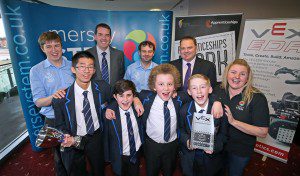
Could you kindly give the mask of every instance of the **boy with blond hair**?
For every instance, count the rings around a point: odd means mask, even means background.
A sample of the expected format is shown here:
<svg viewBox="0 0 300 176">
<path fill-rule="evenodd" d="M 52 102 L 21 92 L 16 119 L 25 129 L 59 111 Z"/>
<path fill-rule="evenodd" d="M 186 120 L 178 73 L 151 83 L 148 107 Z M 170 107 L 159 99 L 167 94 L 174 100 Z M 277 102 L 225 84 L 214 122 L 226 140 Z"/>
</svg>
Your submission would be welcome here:
<svg viewBox="0 0 300 176">
<path fill-rule="evenodd" d="M 191 134 L 193 115 L 196 112 L 200 112 L 206 114 L 210 114 L 213 103 L 213 100 L 208 97 L 212 93 L 212 89 L 210 81 L 208 77 L 204 75 L 200 74 L 195 74 L 189 78 L 188 83 L 188 87 L 187 91 L 189 95 L 194 99 L 187 103 L 181 108 L 180 113 L 181 120 L 180 127 L 180 131 L 181 135 L 180 139 L 180 143 L 182 151 L 181 159 L 181 163 L 184 175 L 190 176 L 211 175 L 215 175 L 219 173 L 222 169 L 223 161 L 223 147 L 227 139 L 227 127 L 228 125 L 227 118 L 222 117 L 220 118 L 214 118 L 215 134 L 214 151 L 195 149 L 191 147 Z"/>
</svg>

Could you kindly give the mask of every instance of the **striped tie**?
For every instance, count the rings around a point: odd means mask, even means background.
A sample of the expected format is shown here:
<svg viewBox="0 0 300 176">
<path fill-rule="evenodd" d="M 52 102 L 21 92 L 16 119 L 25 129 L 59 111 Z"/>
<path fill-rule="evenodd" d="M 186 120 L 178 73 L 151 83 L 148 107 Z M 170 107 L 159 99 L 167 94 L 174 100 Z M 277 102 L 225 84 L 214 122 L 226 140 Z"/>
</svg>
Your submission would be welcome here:
<svg viewBox="0 0 300 176">
<path fill-rule="evenodd" d="M 91 111 L 90 104 L 87 96 L 88 92 L 89 91 L 84 91 L 83 94 L 84 97 L 83 102 L 83 108 L 82 112 L 84 115 L 85 120 L 86 124 L 86 128 L 87 134 L 93 134 L 94 132 L 94 127 Z"/>
<path fill-rule="evenodd" d="M 184 79 L 184 87 L 183 85 L 184 91 L 187 91 L 188 85 L 188 79 L 190 78 L 191 74 L 191 64 L 189 63 L 187 63 L 188 68 Z"/>
<path fill-rule="evenodd" d="M 125 113 L 127 122 L 128 135 L 129 139 L 130 151 L 130 162 L 135 164 L 137 160 L 136 151 L 136 146 L 135 142 L 134 133 L 131 120 L 130 115 L 130 113 L 128 112 Z"/>
<path fill-rule="evenodd" d="M 168 105 L 168 101 L 165 101 L 164 104 L 164 139 L 167 143 L 169 141 L 170 137 L 170 112 L 167 106 Z"/>
<path fill-rule="evenodd" d="M 102 60 L 102 79 L 106 81 L 108 84 L 109 82 L 109 78 L 108 65 L 106 57 L 105 57 L 107 53 L 106 52 L 102 52 L 102 57 L 103 55 Z"/>
</svg>

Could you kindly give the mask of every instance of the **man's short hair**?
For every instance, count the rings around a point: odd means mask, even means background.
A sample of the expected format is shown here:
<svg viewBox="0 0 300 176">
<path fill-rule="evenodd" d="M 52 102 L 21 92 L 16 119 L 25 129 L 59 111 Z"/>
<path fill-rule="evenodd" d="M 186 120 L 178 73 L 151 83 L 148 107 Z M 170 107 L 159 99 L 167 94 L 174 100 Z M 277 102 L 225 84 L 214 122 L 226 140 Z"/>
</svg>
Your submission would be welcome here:
<svg viewBox="0 0 300 176">
<path fill-rule="evenodd" d="M 136 88 L 134 83 L 132 81 L 128 80 L 120 79 L 122 80 L 119 80 L 115 83 L 113 91 L 113 94 L 116 95 L 118 94 L 121 95 L 125 92 L 129 90 L 131 90 L 134 96 L 135 96 L 136 92 Z"/>
<path fill-rule="evenodd" d="M 187 36 L 183 37 L 180 41 L 180 46 L 181 44 L 181 42 L 184 40 L 192 40 L 195 46 L 197 46 L 197 42 L 195 38 L 191 36 Z"/>
<path fill-rule="evenodd" d="M 109 25 L 105 23 L 102 23 L 98 24 L 95 28 L 95 32 L 94 30 L 95 34 L 94 32 L 95 36 L 97 33 L 97 29 L 101 27 L 104 28 L 108 29 L 109 31 L 110 37 L 111 35 L 111 29 Z"/>
<path fill-rule="evenodd" d="M 90 52 L 86 51 L 79 51 L 81 52 L 77 52 L 72 58 L 72 67 L 74 67 L 74 69 L 77 65 L 79 59 L 82 58 L 88 58 L 93 60 L 95 66 L 95 58 Z"/>
<path fill-rule="evenodd" d="M 138 47 L 138 50 L 141 51 L 141 47 L 144 46 L 142 47 L 148 46 L 153 49 L 154 52 L 155 50 L 155 45 L 150 41 L 146 41 L 148 40 L 141 42 Z"/>
<path fill-rule="evenodd" d="M 61 39 L 59 35 L 55 32 L 49 31 L 45 32 L 44 32 L 39 36 L 38 40 L 38 44 L 39 42 L 40 47 L 44 47 L 43 46 L 46 42 L 47 41 L 54 41 L 52 40 L 59 42 L 61 45 Z"/>
</svg>

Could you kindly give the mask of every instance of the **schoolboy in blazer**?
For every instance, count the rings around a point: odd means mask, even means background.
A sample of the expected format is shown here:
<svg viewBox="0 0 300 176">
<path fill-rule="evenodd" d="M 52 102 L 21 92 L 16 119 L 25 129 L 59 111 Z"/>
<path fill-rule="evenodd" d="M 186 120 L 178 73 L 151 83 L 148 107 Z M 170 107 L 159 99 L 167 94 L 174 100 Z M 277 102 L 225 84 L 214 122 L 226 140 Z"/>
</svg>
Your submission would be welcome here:
<svg viewBox="0 0 300 176">
<path fill-rule="evenodd" d="M 163 174 L 166 176 L 170 176 L 173 174 L 176 164 L 176 159 L 178 148 L 178 136 L 177 132 L 179 124 L 179 110 L 184 101 L 180 95 L 175 98 L 172 98 L 174 92 L 180 85 L 180 76 L 178 71 L 172 64 L 161 64 L 152 69 L 149 77 L 148 84 L 151 91 L 142 90 L 139 94 L 139 98 L 143 104 L 145 110 L 142 116 L 145 134 L 146 132 L 144 149 L 146 162 L 146 171 L 148 176 L 156 176 L 159 174 L 159 170 L 162 169 Z"/>
<path fill-rule="evenodd" d="M 67 169 L 69 175 L 87 175 L 85 158 L 89 161 L 91 168 L 91 175 L 104 175 L 104 150 L 103 137 L 104 121 L 103 116 L 104 110 L 111 96 L 110 93 L 110 86 L 104 81 L 91 81 L 91 78 L 95 71 L 94 64 L 94 58 L 90 53 L 83 51 L 75 54 L 72 59 L 72 71 L 76 76 L 76 80 L 70 87 L 66 89 L 66 94 L 64 98 L 60 99 L 53 99 L 53 106 L 56 119 L 55 120 L 55 127 L 64 133 L 64 140 L 61 145 L 63 149 L 62 156 L 63 161 Z M 93 121 L 89 126 L 85 119 L 88 111 L 92 118 L 88 119 Z M 89 106 L 91 106 L 87 112 L 85 108 Z M 88 105 L 81 105 L 89 101 Z M 88 93 L 85 96 L 84 93 Z"/>
<path fill-rule="evenodd" d="M 214 151 L 205 151 L 198 149 L 193 149 L 190 144 L 192 123 L 193 117 L 194 112 L 198 112 L 199 108 L 207 114 L 211 114 L 211 108 L 213 104 L 213 100 L 210 98 L 209 100 L 209 95 L 212 91 L 209 79 L 206 75 L 197 74 L 190 77 L 188 87 L 188 93 L 195 99 L 187 103 L 181 108 L 180 112 L 181 120 L 182 120 L 180 128 L 181 135 L 180 139 L 180 143 L 182 151 L 181 158 L 181 164 L 183 172 L 183 175 L 192 176 L 204 175 L 207 176 L 219 174 L 222 169 L 224 156 L 223 155 L 223 148 L 227 140 L 227 133 L 228 123 L 226 117 L 214 118 L 215 134 Z"/>
<path fill-rule="evenodd" d="M 136 91 L 135 85 L 132 81 L 126 80 L 118 80 L 114 86 L 113 95 L 116 100 L 112 102 L 108 107 L 115 112 L 116 118 L 112 120 L 105 120 L 106 128 L 106 133 L 108 141 L 107 140 L 109 151 L 109 158 L 112 165 L 113 170 L 116 175 L 129 176 L 139 176 L 139 167 L 140 161 L 139 159 L 141 146 L 144 140 L 143 133 L 141 117 L 140 119 L 133 107 L 133 99 L 135 95 Z M 130 139 L 130 132 L 128 120 L 125 113 L 130 113 L 130 124 L 132 124 L 132 128 L 134 137 L 134 144 L 135 144 L 133 148 L 136 153 L 132 154 L 132 147 Z"/>
</svg>

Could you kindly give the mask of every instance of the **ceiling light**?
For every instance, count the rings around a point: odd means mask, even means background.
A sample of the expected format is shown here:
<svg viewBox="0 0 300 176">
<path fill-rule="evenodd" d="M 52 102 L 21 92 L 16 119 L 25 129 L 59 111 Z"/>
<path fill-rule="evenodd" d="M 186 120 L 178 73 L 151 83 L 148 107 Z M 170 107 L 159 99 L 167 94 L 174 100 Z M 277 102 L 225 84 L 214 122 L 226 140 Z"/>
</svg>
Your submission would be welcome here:
<svg viewBox="0 0 300 176">
<path fill-rule="evenodd" d="M 157 8 L 152 8 L 154 9 L 150 9 L 150 11 L 161 11 L 161 9 Z"/>
</svg>

